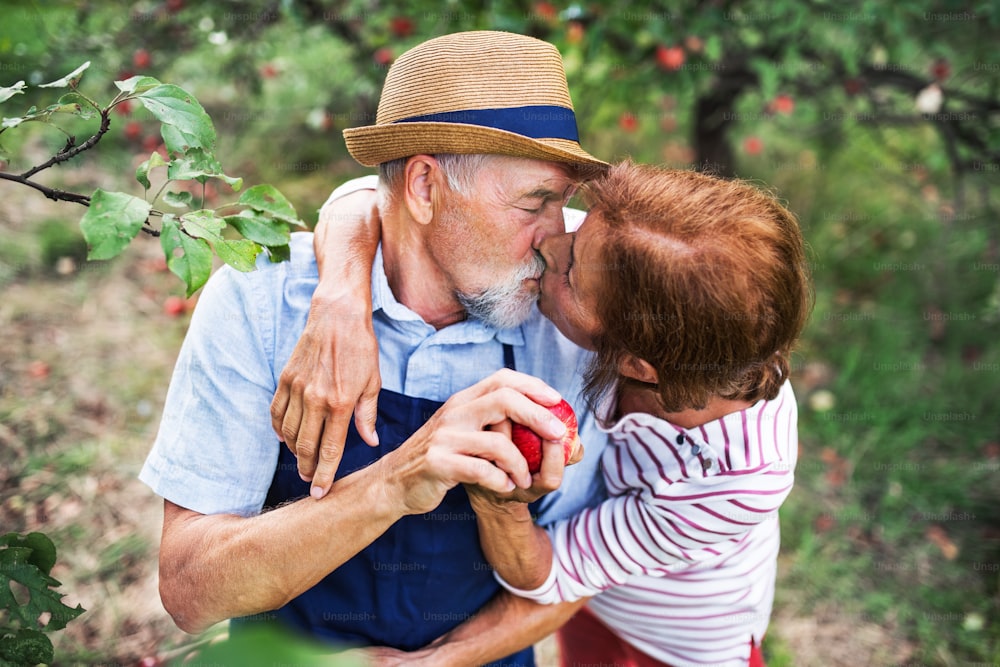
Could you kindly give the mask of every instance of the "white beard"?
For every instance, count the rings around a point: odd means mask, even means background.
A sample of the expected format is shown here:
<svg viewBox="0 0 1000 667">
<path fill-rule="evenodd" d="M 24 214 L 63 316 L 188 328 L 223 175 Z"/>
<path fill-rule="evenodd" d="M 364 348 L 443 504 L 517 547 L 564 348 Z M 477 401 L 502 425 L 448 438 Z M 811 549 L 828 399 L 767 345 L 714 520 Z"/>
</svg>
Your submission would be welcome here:
<svg viewBox="0 0 1000 667">
<path fill-rule="evenodd" d="M 456 291 L 456 298 L 465 309 L 470 318 L 476 319 L 491 327 L 499 329 L 513 328 L 521 324 L 528 318 L 537 299 L 537 294 L 525 290 L 524 281 L 531 278 L 539 278 L 545 267 L 545 261 L 536 253 L 530 262 L 516 271 L 506 281 L 490 286 L 475 294 L 470 294 Z"/>
</svg>

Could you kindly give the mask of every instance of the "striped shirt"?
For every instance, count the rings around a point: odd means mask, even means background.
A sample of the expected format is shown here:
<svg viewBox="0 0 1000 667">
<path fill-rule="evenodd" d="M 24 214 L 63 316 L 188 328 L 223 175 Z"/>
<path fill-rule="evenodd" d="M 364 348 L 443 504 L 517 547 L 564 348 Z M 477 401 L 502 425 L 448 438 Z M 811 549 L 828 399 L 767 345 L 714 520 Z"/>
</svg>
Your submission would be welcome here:
<svg viewBox="0 0 1000 667">
<path fill-rule="evenodd" d="M 590 609 L 618 635 L 648 655 L 675 666 L 746 667 L 751 639 L 759 643 L 767 628 L 773 600 L 779 540 L 778 508 L 792 488 L 797 451 L 797 409 L 792 387 L 787 381 L 777 397 L 692 429 L 684 429 L 645 413 L 628 414 L 606 430 L 611 438 L 600 462 L 610 498 L 601 504 L 547 527 L 554 551 L 553 567 L 546 582 L 532 591 L 519 590 L 500 580 L 512 592 L 545 604 L 591 596 Z"/>
</svg>

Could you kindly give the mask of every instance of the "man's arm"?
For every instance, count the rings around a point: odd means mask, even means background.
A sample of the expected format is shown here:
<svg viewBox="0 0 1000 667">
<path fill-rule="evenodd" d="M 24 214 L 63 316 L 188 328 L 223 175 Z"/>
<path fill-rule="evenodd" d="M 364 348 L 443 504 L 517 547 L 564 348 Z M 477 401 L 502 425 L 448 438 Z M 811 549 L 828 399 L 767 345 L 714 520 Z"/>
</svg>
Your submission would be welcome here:
<svg viewBox="0 0 1000 667">
<path fill-rule="evenodd" d="M 160 557 L 160 590 L 163 604 L 180 628 L 197 633 L 222 619 L 276 609 L 306 590 L 366 546 L 402 516 L 428 512 L 439 504 L 448 490 L 460 483 L 480 485 L 503 494 L 518 486 L 526 488 L 532 484 L 525 460 L 505 435 L 485 428 L 511 420 L 523 423 L 547 437 L 558 439 L 566 429 L 543 405 L 558 402 L 558 394 L 536 378 L 504 369 L 450 398 L 438 412 L 404 444 L 375 463 L 339 480 L 322 500 L 306 498 L 249 519 L 233 515 L 202 515 L 166 502 Z"/>
<path fill-rule="evenodd" d="M 472 667 L 499 660 L 536 643 L 553 633 L 586 603 L 587 599 L 549 605 L 541 605 L 502 591 L 474 616 L 424 648 L 411 652 L 382 647 L 349 650 L 343 656 L 357 657 L 373 667 Z"/>
<path fill-rule="evenodd" d="M 300 477 L 313 482 L 311 492 L 316 499 L 329 491 L 339 464 L 352 414 L 359 433 L 368 444 L 377 445 L 379 441 L 374 429 L 380 381 L 377 342 L 373 331 L 370 282 L 372 266 L 380 237 L 380 224 L 373 190 L 363 189 L 329 201 L 321 209 L 314 235 L 314 244 L 319 277 L 305 328 L 279 379 L 279 384 L 271 405 L 272 427 L 297 458 Z"/>
<path fill-rule="evenodd" d="M 235 515 L 204 515 L 165 501 L 159 568 L 161 601 L 180 629 L 197 634 L 220 620 L 279 608 L 308 589 L 371 542 L 401 516 L 398 504 L 389 501 L 393 481 L 384 477 L 384 467 L 372 466 L 342 479 L 322 501 L 302 500 L 249 519 Z"/>
</svg>

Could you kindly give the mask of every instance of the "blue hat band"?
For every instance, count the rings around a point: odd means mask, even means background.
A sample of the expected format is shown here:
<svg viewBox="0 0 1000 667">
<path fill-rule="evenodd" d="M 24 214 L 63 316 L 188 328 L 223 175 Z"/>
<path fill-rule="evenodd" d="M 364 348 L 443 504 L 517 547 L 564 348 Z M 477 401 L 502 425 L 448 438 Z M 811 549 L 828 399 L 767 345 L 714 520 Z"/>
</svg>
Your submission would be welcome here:
<svg viewBox="0 0 1000 667">
<path fill-rule="evenodd" d="M 578 128 L 573 110 L 561 106 L 549 105 L 536 105 L 507 108 L 464 110 L 429 114 L 401 119 L 393 123 L 418 122 L 433 122 L 456 123 L 481 126 L 510 132 L 534 139 L 561 139 L 579 142 Z"/>
</svg>

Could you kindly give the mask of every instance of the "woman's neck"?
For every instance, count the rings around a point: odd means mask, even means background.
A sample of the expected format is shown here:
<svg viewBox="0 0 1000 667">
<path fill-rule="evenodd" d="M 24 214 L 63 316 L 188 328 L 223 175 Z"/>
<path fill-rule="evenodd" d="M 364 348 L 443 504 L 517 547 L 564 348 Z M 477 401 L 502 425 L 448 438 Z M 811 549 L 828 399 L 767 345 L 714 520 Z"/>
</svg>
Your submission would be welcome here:
<svg viewBox="0 0 1000 667">
<path fill-rule="evenodd" d="M 620 393 L 618 403 L 618 416 L 639 412 L 650 414 L 683 428 L 690 429 L 718 420 L 727 415 L 749 408 L 753 404 L 748 401 L 727 399 L 720 397 L 712 397 L 704 408 L 698 409 L 690 408 L 674 412 L 669 412 L 663 409 L 659 402 L 655 388 L 637 387 L 624 387 Z"/>
</svg>

